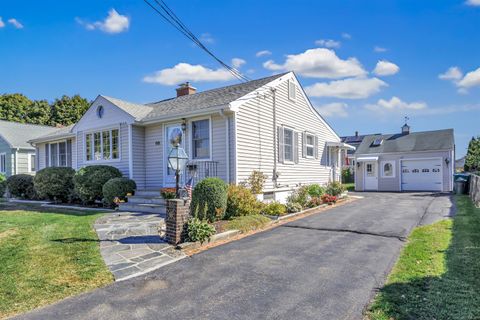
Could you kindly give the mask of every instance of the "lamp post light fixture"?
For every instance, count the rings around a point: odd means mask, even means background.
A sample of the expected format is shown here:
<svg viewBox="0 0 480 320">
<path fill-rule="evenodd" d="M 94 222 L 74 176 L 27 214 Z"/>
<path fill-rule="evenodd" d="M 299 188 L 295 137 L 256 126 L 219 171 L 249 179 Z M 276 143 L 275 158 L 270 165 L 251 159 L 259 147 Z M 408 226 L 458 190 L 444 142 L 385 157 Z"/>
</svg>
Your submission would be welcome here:
<svg viewBox="0 0 480 320">
<path fill-rule="evenodd" d="M 177 144 L 171 150 L 168 157 L 168 163 L 170 168 L 175 171 L 175 176 L 176 182 L 175 186 L 176 194 L 177 198 L 179 198 L 179 185 L 180 173 L 185 167 L 188 161 L 188 157 L 184 149 Z"/>
</svg>

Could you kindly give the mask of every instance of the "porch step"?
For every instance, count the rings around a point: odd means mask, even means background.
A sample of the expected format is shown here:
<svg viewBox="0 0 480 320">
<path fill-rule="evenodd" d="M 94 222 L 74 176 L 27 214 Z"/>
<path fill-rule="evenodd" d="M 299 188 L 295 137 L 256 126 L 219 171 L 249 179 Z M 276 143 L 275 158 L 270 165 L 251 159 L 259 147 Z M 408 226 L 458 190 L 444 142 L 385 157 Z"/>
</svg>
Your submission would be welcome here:
<svg viewBox="0 0 480 320">
<path fill-rule="evenodd" d="M 150 213 L 154 213 L 162 215 L 166 215 L 166 209 L 165 205 L 158 204 L 154 204 L 136 203 L 126 202 L 128 203 L 120 203 L 119 206 L 119 210 L 122 211 L 143 212 Z"/>
<path fill-rule="evenodd" d="M 165 200 L 161 197 L 159 197 L 153 196 L 155 197 L 149 196 L 139 196 L 136 195 L 132 196 L 128 196 L 128 203 L 133 204 L 155 204 L 164 205 L 166 204 Z"/>
<path fill-rule="evenodd" d="M 160 190 L 135 190 L 135 196 L 144 197 L 161 197 L 161 193 Z"/>
</svg>

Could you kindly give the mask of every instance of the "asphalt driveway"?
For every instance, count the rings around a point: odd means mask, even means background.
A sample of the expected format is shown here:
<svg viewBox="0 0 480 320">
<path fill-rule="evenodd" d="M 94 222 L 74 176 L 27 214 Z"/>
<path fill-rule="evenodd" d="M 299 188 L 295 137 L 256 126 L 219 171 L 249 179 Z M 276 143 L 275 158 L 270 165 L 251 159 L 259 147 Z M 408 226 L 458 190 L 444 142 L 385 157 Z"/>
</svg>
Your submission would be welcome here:
<svg viewBox="0 0 480 320">
<path fill-rule="evenodd" d="M 453 209 L 449 196 L 423 193 L 411 194 L 365 193 L 365 198 L 222 246 L 217 247 L 185 259 L 143 276 L 112 284 L 108 287 L 62 301 L 56 304 L 19 317 L 23 319 L 265 319 L 361 319 L 363 310 L 377 288 L 383 284 L 385 278 L 397 257 L 406 237 L 415 226 L 426 222 L 430 223 L 450 215 Z"/>
</svg>

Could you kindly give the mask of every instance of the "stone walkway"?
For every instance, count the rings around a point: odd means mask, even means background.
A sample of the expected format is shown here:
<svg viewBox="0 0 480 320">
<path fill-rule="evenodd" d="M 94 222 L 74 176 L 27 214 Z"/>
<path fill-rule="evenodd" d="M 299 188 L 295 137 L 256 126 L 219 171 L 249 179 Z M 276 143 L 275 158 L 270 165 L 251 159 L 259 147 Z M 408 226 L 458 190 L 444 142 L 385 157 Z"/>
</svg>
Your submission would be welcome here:
<svg viewBox="0 0 480 320">
<path fill-rule="evenodd" d="M 186 257 L 182 252 L 177 250 L 163 240 L 163 236 L 165 231 L 165 225 L 164 218 L 158 214 L 146 213 L 116 212 L 105 215 L 96 221 L 94 226 L 100 240 L 100 248 L 101 254 L 106 264 L 114 276 L 116 281 L 123 280 L 143 274 Z"/>
</svg>

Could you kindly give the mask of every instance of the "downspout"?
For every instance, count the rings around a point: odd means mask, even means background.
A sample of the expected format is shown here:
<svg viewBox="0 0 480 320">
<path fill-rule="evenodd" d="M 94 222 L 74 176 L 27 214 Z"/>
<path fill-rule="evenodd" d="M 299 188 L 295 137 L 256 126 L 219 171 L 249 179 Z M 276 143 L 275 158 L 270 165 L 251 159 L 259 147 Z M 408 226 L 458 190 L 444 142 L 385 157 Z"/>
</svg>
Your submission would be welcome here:
<svg viewBox="0 0 480 320">
<path fill-rule="evenodd" d="M 133 132 L 132 124 L 128 124 L 128 139 L 129 143 L 128 147 L 129 161 L 129 178 L 132 179 L 133 179 L 133 144 L 132 146 L 133 138 Z"/>
<path fill-rule="evenodd" d="M 273 119 L 273 157 L 274 161 L 273 168 L 273 174 L 272 178 L 274 183 L 274 189 L 278 188 L 278 184 L 277 165 L 277 130 L 276 109 L 276 89 L 271 87 L 272 97 Z"/>
<path fill-rule="evenodd" d="M 225 121 L 226 135 L 225 145 L 226 153 L 226 177 L 227 183 L 230 183 L 230 130 L 229 119 L 227 115 L 225 114 L 224 109 L 220 109 L 220 114 Z"/>
</svg>

